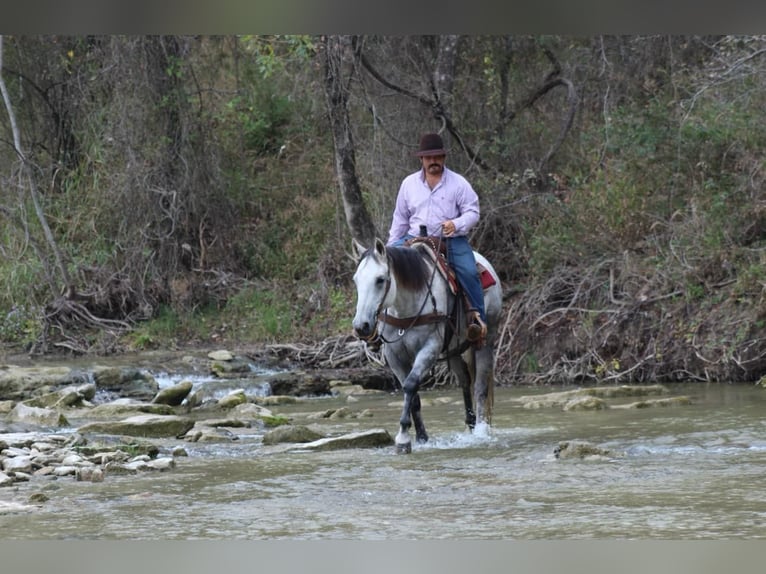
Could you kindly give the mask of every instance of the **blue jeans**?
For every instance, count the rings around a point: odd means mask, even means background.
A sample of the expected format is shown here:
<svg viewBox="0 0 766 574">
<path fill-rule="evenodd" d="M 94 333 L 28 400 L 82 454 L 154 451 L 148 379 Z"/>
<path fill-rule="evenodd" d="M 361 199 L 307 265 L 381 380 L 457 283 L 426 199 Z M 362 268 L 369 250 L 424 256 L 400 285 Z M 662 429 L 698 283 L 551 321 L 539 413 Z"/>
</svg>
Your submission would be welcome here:
<svg viewBox="0 0 766 574">
<path fill-rule="evenodd" d="M 472 248 L 464 235 L 445 239 L 447 247 L 447 261 L 455 271 L 458 282 L 465 292 L 471 307 L 479 312 L 482 320 L 486 322 L 483 291 Z M 412 235 L 407 234 L 392 245 L 402 246 L 408 239 L 413 239 Z"/>
</svg>

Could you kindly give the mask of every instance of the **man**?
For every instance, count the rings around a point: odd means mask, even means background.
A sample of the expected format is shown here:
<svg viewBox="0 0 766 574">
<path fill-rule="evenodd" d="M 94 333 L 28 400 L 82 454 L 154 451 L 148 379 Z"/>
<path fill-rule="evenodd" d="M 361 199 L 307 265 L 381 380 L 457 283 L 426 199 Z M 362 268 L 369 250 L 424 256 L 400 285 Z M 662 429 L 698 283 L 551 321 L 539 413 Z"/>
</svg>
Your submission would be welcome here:
<svg viewBox="0 0 766 574">
<path fill-rule="evenodd" d="M 461 175 L 445 167 L 446 153 L 441 136 L 435 133 L 429 133 L 422 136 L 416 156 L 420 157 L 421 169 L 409 175 L 402 182 L 397 197 L 388 239 L 388 245 L 402 245 L 407 241 L 421 234 L 421 228 L 425 225 L 426 235 L 445 237 L 448 262 L 455 271 L 457 278 L 469 301 L 468 319 L 469 325 L 468 338 L 481 344 L 486 335 L 486 318 L 484 306 L 483 292 L 472 248 L 466 236 L 479 221 L 480 213 L 478 197 L 469 182 Z"/>
</svg>

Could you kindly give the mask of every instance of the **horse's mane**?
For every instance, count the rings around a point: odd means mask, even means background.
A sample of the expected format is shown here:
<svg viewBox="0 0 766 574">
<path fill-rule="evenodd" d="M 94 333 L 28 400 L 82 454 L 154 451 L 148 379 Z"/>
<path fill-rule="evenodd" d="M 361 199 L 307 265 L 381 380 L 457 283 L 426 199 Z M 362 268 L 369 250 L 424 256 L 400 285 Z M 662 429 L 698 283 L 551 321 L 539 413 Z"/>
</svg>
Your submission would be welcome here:
<svg viewBox="0 0 766 574">
<path fill-rule="evenodd" d="M 431 270 L 427 262 L 426 255 L 420 248 L 389 246 L 386 249 L 390 263 L 390 266 L 396 280 L 397 286 L 412 291 L 419 291 L 427 287 L 431 274 Z"/>
</svg>

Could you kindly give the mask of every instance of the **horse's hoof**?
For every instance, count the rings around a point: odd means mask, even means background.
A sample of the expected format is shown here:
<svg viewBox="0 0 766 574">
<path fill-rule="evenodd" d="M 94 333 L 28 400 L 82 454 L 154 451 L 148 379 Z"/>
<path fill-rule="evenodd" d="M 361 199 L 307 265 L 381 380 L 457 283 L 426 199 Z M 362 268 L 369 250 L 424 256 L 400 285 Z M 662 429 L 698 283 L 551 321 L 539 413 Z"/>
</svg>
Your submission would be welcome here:
<svg viewBox="0 0 766 574">
<path fill-rule="evenodd" d="M 427 434 L 423 434 L 416 437 L 416 440 L 418 444 L 424 444 L 428 442 L 429 438 Z"/>
<path fill-rule="evenodd" d="M 411 442 L 406 442 L 408 443 L 397 443 L 396 446 L 396 454 L 410 454 L 412 451 L 412 446 Z"/>
</svg>

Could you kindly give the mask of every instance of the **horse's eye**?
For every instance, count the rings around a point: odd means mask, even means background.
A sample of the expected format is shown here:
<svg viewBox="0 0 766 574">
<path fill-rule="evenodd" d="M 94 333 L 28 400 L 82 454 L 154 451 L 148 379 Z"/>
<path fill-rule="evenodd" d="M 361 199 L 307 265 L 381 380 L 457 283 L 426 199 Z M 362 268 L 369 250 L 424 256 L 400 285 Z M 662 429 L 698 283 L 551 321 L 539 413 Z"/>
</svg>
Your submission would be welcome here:
<svg viewBox="0 0 766 574">
<path fill-rule="evenodd" d="M 376 286 L 382 286 L 385 282 L 385 278 L 383 277 L 378 277 L 376 280 Z"/>
</svg>

